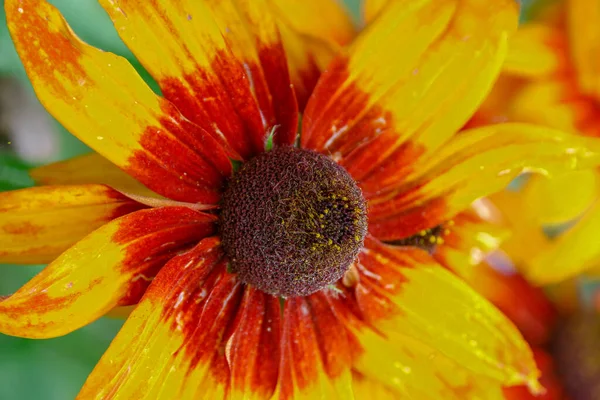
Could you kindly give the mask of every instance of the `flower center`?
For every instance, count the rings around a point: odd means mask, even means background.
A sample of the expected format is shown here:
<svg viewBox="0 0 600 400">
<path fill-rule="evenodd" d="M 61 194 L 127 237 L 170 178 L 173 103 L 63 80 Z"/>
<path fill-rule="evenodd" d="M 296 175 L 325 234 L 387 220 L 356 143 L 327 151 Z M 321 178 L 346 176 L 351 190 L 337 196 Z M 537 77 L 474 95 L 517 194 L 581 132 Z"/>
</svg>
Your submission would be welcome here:
<svg viewBox="0 0 600 400">
<path fill-rule="evenodd" d="M 258 156 L 244 164 L 231 179 L 223 197 L 220 227 L 223 247 L 230 260 L 230 271 L 238 274 L 242 281 L 272 295 L 284 297 L 308 295 L 329 285 L 341 278 L 360 250 L 367 230 L 366 203 L 359 188 L 349 174 L 331 159 L 315 152 L 291 147 L 280 147 Z"/>
<path fill-rule="evenodd" d="M 600 335 L 600 316 L 590 313 L 575 315 L 562 322 L 556 331 L 552 347 L 556 367 L 569 398 L 585 400 L 600 399 L 600 346 L 598 342 Z"/>
</svg>

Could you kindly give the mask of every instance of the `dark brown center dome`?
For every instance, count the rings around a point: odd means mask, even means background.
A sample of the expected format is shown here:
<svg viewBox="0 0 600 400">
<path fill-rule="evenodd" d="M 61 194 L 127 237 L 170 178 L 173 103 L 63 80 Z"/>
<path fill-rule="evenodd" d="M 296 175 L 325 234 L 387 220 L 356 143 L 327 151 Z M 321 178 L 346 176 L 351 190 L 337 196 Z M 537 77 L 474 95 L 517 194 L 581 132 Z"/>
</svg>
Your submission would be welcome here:
<svg viewBox="0 0 600 400">
<path fill-rule="evenodd" d="M 222 242 L 230 261 L 230 271 L 238 274 L 242 281 L 275 296 L 287 297 L 308 295 L 329 285 L 341 278 L 360 250 L 367 231 L 366 203 L 360 190 L 350 175 L 330 158 L 315 152 L 291 147 L 280 147 L 262 154 L 247 162 L 231 178 L 223 198 L 220 226 Z"/>
</svg>

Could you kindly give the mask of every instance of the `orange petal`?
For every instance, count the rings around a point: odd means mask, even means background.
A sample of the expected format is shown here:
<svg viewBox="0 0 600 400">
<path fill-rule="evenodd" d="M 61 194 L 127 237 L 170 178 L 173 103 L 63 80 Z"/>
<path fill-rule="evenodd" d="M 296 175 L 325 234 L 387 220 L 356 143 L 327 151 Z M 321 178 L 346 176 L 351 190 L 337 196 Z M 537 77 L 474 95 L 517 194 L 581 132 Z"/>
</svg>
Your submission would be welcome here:
<svg viewBox="0 0 600 400">
<path fill-rule="evenodd" d="M 284 307 L 280 373 L 277 389 L 273 398 L 286 399 L 322 398 L 333 399 L 347 399 L 352 398 L 351 374 L 350 370 L 351 362 L 351 345 L 344 334 L 344 328 L 341 322 L 336 317 L 323 293 L 317 293 L 307 298 L 297 297 L 286 300 Z"/>
<path fill-rule="evenodd" d="M 600 162 L 600 144 L 593 140 L 531 125 L 513 123 L 492 125 L 465 131 L 455 137 L 428 159 L 422 159 L 411 167 L 412 171 L 405 179 L 403 186 L 394 191 L 378 193 L 364 187 L 363 191 L 369 200 L 369 231 L 381 240 L 395 240 L 410 236 L 424 229 L 430 228 L 450 219 L 459 212 L 465 209 L 476 199 L 501 190 L 517 176 L 526 171 L 540 172 L 549 175 L 557 175 L 566 171 L 593 167 Z"/>
<path fill-rule="evenodd" d="M 440 266 L 423 251 L 410 247 L 394 247 L 384 245 L 369 236 L 356 264 L 361 279 L 355 289 L 358 305 L 365 318 L 391 341 L 401 341 L 403 335 L 420 342 L 425 346 L 439 352 L 455 363 L 477 375 L 481 375 L 505 385 L 526 384 L 536 390 L 538 372 L 533 361 L 529 347 L 511 322 L 459 279 Z"/>
<path fill-rule="evenodd" d="M 309 97 L 313 90 L 321 73 L 340 49 L 354 38 L 355 32 L 351 19 L 345 9 L 335 0 L 308 0 L 302 1 L 268 0 L 279 23 L 279 27 L 286 52 L 291 79 L 298 101 L 300 109 L 303 110 Z"/>
<path fill-rule="evenodd" d="M 517 26 L 518 6 L 514 0 L 483 1 L 479 0 L 399 0 L 389 4 L 384 11 L 356 40 L 344 55 L 337 58 L 323 75 L 307 107 L 303 120 L 302 146 L 333 155 L 359 181 L 368 187 L 397 184 L 417 158 L 432 154 L 466 123 L 490 89 L 499 72 L 506 50 L 508 36 Z"/>
<path fill-rule="evenodd" d="M 456 274 L 481 295 L 503 312 L 517 327 L 529 343 L 544 344 L 549 340 L 557 318 L 557 313 L 552 304 L 541 289 L 532 286 L 518 273 L 508 259 L 497 253 L 487 254 L 501 244 L 502 238 L 493 233 L 498 230 L 491 223 L 464 213 L 456 217 L 448 235 L 444 236 L 444 243 L 436 248 L 434 256 L 438 262 Z M 482 262 L 485 258 L 488 262 Z"/>
<path fill-rule="evenodd" d="M 285 55 L 279 33 L 265 0 L 228 2 L 182 0 L 168 2 L 127 0 L 118 1 L 100 0 L 101 4 L 112 19 L 121 37 L 160 85 L 163 95 L 177 106 L 185 116 L 224 142 L 233 150 L 230 156 L 247 158 L 264 150 L 266 137 L 275 128 L 275 142 L 291 144 L 295 140 L 297 125 L 297 107 L 290 81 Z"/>
<path fill-rule="evenodd" d="M 108 399 L 119 398 L 152 399 L 195 399 L 199 398 L 216 399 L 224 398 L 228 383 L 229 375 L 226 357 L 225 333 L 229 324 L 233 321 L 242 296 L 242 287 L 233 275 L 226 274 L 224 262 L 217 238 L 209 238 L 200 242 L 194 249 L 171 260 L 159 273 L 134 311 L 88 378 L 77 399 L 98 398 Z"/>
<path fill-rule="evenodd" d="M 597 24 L 600 19 L 600 5 L 597 1 L 581 0 L 567 0 L 567 8 L 569 43 L 572 57 L 577 74 L 577 78 L 580 90 L 585 94 L 595 97 L 596 101 L 600 100 L 600 61 L 597 56 L 600 51 L 600 25 Z"/>
<path fill-rule="evenodd" d="M 45 338 L 63 335 L 90 323 L 118 305 L 135 304 L 156 272 L 166 261 L 213 231 L 216 217 L 181 207 L 169 207 L 137 211 L 110 222 L 95 231 L 70 248 L 14 294 L 0 302 L 0 332 L 9 335 L 33 338 Z"/>
<path fill-rule="evenodd" d="M 59 11 L 44 0 L 6 0 L 5 5 L 8 26 L 15 45 L 38 97 L 50 113 L 70 131 L 91 147 L 157 193 L 178 200 L 205 203 L 217 203 L 224 176 L 231 173 L 232 166 L 223 149 L 210 134 L 183 117 L 172 104 L 154 94 L 125 59 L 94 48 L 81 41 L 68 26 Z"/>
<path fill-rule="evenodd" d="M 32 188 L 0 193 L 0 263 L 27 264 L 42 264 L 49 263 L 72 245 L 99 227 L 116 218 L 145 207 L 104 185 L 72 185 L 70 186 L 52 186 Z"/>
</svg>

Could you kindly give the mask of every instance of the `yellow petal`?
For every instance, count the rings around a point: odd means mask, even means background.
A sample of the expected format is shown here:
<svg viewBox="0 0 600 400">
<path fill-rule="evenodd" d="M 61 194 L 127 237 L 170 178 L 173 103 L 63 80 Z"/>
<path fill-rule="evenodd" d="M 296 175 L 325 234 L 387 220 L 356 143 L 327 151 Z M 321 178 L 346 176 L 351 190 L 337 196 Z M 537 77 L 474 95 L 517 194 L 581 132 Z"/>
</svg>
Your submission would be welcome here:
<svg viewBox="0 0 600 400">
<path fill-rule="evenodd" d="M 390 0 L 364 0 L 362 3 L 362 14 L 364 22 L 368 24 L 372 22 L 375 17 L 383 10 L 385 6 Z"/>
<path fill-rule="evenodd" d="M 177 106 L 185 116 L 221 140 L 234 151 L 233 158 L 247 158 L 263 150 L 268 135 L 276 126 L 274 139 L 276 143 L 292 144 L 296 136 L 298 114 L 296 102 L 290 80 L 284 50 L 276 24 L 265 0 L 231 2 L 182 0 L 169 2 L 125 0 L 120 1 L 100 0 L 101 4 L 108 13 L 123 40 L 160 85 L 163 95 Z"/>
<path fill-rule="evenodd" d="M 529 347 L 517 330 L 502 314 L 459 279 L 433 261 L 426 253 L 417 249 L 386 246 L 369 237 L 357 263 L 360 274 L 360 281 L 356 289 L 357 302 L 366 319 L 391 340 L 400 340 L 401 335 L 407 336 L 442 354 L 452 361 L 477 375 L 483 375 L 504 385 L 526 384 L 533 388 L 537 386 L 538 373 Z"/>
<path fill-rule="evenodd" d="M 525 124 L 510 123 L 493 125 L 465 131 L 455 137 L 430 157 L 414 164 L 410 175 L 405 178 L 404 187 L 388 193 L 370 193 L 363 188 L 369 201 L 369 231 L 380 239 L 393 240 L 410 236 L 422 229 L 430 228 L 450 219 L 459 212 L 465 209 L 475 200 L 503 189 L 519 174 L 529 171 L 552 175 L 596 166 L 600 161 L 600 142 L 593 139 L 578 137 L 567 133 Z"/>
<path fill-rule="evenodd" d="M 562 234 L 556 239 L 542 252 L 530 262 L 525 271 L 529 279 L 539 285 L 545 285 L 559 282 L 579 275 L 599 263 L 600 259 L 600 247 L 597 240 L 597 233 L 600 228 L 600 201 L 596 201 L 591 208 L 573 228 Z"/>
<path fill-rule="evenodd" d="M 44 0 L 6 0 L 5 5 L 8 27 L 18 53 L 39 99 L 49 112 L 71 132 L 99 153 L 159 194 L 178 200 L 202 203 L 216 203 L 225 177 L 231 173 L 232 167 L 225 151 L 211 135 L 182 116 L 172 104 L 154 94 L 125 59 L 94 48 L 81 41 L 68 26 L 59 11 Z"/>
<path fill-rule="evenodd" d="M 538 223 L 542 225 L 566 223 L 578 217 L 590 207 L 600 193 L 600 178 L 596 170 L 582 170 L 564 174 L 550 178 L 538 175 L 532 175 L 524 187 L 522 193 L 524 197 L 523 202 L 529 207 L 526 211 L 536 217 Z"/>
<path fill-rule="evenodd" d="M 406 336 L 399 332 L 389 335 L 386 339 L 364 330 L 358 334 L 359 340 L 365 351 L 364 355 L 360 357 L 356 365 L 356 369 L 370 378 L 384 383 L 395 391 L 400 398 L 427 400 L 447 399 L 452 400 L 474 399 L 503 400 L 501 388 L 501 384 L 486 377 L 473 373 L 457 363 L 453 362 L 442 354 L 426 346 L 417 340 Z"/>
<path fill-rule="evenodd" d="M 511 235 L 509 228 L 494 205 L 486 199 L 482 199 L 473 203 L 472 208 L 464 211 L 454 217 L 451 222 L 441 225 L 443 242 L 439 244 L 433 254 L 436 259 L 440 260 L 439 255 L 442 250 L 451 249 L 457 249 L 460 262 L 452 263 L 452 266 L 445 265 L 467 281 L 469 280 L 473 267 L 483 261 L 488 254 L 498 249 Z"/>
<path fill-rule="evenodd" d="M 600 52 L 600 26 L 598 22 L 600 19 L 600 3 L 597 1 L 581 0 L 567 0 L 568 31 L 571 54 L 577 74 L 578 81 L 580 90 L 585 94 L 595 97 L 597 101 L 600 100 L 600 59 L 597 57 Z"/>
<path fill-rule="evenodd" d="M 242 287 L 233 275 L 225 274 L 223 259 L 218 240 L 213 237 L 204 240 L 193 249 L 172 259 L 158 274 L 145 295 L 88 378 L 77 399 L 101 398 L 122 399 L 220 399 L 225 397 L 229 377 L 224 340 L 227 327 L 233 320 L 242 295 Z"/>
<path fill-rule="evenodd" d="M 0 193 L 0 263 L 27 264 L 42 264 L 49 263 L 72 245 L 99 227 L 118 217 L 143 208 L 141 204 L 135 202 L 105 185 L 81 185 L 36 187 L 32 188 Z"/>
<path fill-rule="evenodd" d="M 542 290 L 533 286 L 519 274 L 509 258 L 496 250 L 510 233 L 507 226 L 501 227 L 477 215 L 463 212 L 453 219 L 453 225 L 448 227 L 449 233 L 444 236 L 444 243 L 436 247 L 434 258 L 444 266 L 456 274 L 481 295 L 503 312 L 519 329 L 528 343 L 545 344 L 550 338 L 557 315 L 552 304 Z M 527 237 L 521 237 L 524 246 L 531 246 Z"/>
<path fill-rule="evenodd" d="M 391 390 L 387 388 L 376 380 L 365 377 L 358 373 L 354 373 L 352 381 L 353 390 L 355 399 L 364 399 L 371 398 L 379 400 L 397 400 L 401 398 L 399 396 Z"/>
<path fill-rule="evenodd" d="M 267 0 L 272 8 L 276 17 L 295 31 L 301 35 L 320 39 L 330 43 L 334 43 L 340 46 L 346 45 L 353 40 L 355 33 L 355 29 L 348 13 L 344 6 L 337 0 L 305 0 L 301 1 L 277 0 Z"/>
<path fill-rule="evenodd" d="M 137 211 L 107 223 L 71 247 L 15 293 L 0 302 L 0 333 L 29 338 L 45 338 L 63 335 L 92 322 L 116 306 L 136 303 L 156 272 L 166 261 L 202 238 L 213 232 L 215 217 L 182 207 L 169 207 Z"/>
<path fill-rule="evenodd" d="M 497 398 L 501 384 L 467 369 L 452 361 L 440 352 L 411 337 L 404 335 L 399 326 L 397 331 L 382 332 L 371 324 L 372 315 L 364 314 L 367 310 L 357 305 L 354 295 L 347 289 L 342 289 L 341 294 L 329 295 L 328 299 L 337 318 L 343 323 L 349 338 L 353 355 L 353 367 L 366 379 L 374 381 L 370 386 L 383 393 L 384 398 L 420 399 L 419 400 L 480 398 L 491 399 Z M 380 297 L 382 309 L 386 308 L 384 299 Z"/>
<path fill-rule="evenodd" d="M 332 155 L 365 187 L 375 187 L 379 190 L 399 184 L 416 159 L 434 153 L 466 123 L 489 91 L 498 74 L 506 52 L 508 36 L 517 28 L 518 6 L 513 0 L 398 0 L 391 3 L 374 23 L 362 32 L 345 53 L 335 59 L 321 78 L 304 114 L 301 139 L 303 146 Z"/>
<path fill-rule="evenodd" d="M 509 50 L 503 68 L 503 72 L 520 76 L 537 79 L 555 74 L 560 70 L 565 68 L 566 60 L 566 42 L 564 36 L 559 33 L 553 27 L 541 24 L 530 23 L 521 26 L 515 35 L 511 39 L 509 43 Z"/>
<path fill-rule="evenodd" d="M 529 262 L 549 245 L 549 240 L 538 220 L 536 212 L 531 208 L 535 207 L 524 202 L 525 198 L 520 191 L 504 190 L 490 196 L 490 200 L 501 213 L 505 220 L 512 234 L 502 243 L 502 251 L 507 254 L 511 262 L 520 270 L 526 269 Z"/>
</svg>

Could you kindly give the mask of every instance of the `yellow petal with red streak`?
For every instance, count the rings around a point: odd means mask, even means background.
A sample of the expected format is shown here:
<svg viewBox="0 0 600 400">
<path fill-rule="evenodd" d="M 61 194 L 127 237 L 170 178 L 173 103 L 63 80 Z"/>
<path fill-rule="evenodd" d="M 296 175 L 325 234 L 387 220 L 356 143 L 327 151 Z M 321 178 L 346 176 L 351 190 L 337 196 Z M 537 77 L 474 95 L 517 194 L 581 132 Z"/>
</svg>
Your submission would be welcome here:
<svg viewBox="0 0 600 400">
<path fill-rule="evenodd" d="M 440 266 L 425 253 L 418 249 L 387 246 L 369 237 L 356 265 L 360 274 L 360 280 L 356 290 L 356 297 L 360 309 L 367 320 L 393 342 L 402 343 L 401 336 L 407 336 L 444 355 L 450 360 L 477 375 L 485 376 L 504 385 L 526 384 L 533 388 L 537 387 L 538 372 L 527 344 L 512 323 L 501 313 L 460 280 Z"/>
<path fill-rule="evenodd" d="M 336 0 L 328 0 L 322 1 L 316 0 L 298 1 L 276 0 L 269 0 L 269 3 L 278 22 L 279 28 L 285 49 L 292 83 L 297 96 L 300 109 L 303 110 L 309 97 L 313 90 L 321 73 L 341 48 L 351 42 L 355 35 L 355 29 L 347 12 Z"/>
<path fill-rule="evenodd" d="M 232 166 L 224 150 L 210 134 L 183 117 L 171 103 L 155 95 L 126 60 L 113 54 L 96 49 L 82 42 L 69 27 L 58 10 L 43 0 L 6 0 L 5 5 L 8 27 L 17 50 L 38 97 L 50 113 L 70 131 L 91 147 L 156 192 L 176 200 L 206 203 L 216 203 L 225 176 L 231 173 Z"/>
<path fill-rule="evenodd" d="M 297 121 L 297 109 L 287 67 L 285 55 L 277 27 L 265 0 L 232 2 L 180 0 L 170 2 L 129 0 L 114 1 L 102 0 L 101 4 L 107 11 L 121 37 L 160 85 L 163 95 L 177 106 L 185 116 L 209 132 L 228 147 L 233 158 L 247 158 L 263 150 L 268 133 L 276 126 L 275 141 L 290 144 L 295 140 Z"/>
<path fill-rule="evenodd" d="M 351 369 L 352 363 L 352 344 L 344 334 L 344 326 L 334 313 L 324 293 L 320 292 L 305 298 L 299 297 L 287 299 L 284 307 L 280 365 L 278 384 L 272 400 L 305 399 L 322 398 L 344 400 L 353 398 Z"/>
<path fill-rule="evenodd" d="M 577 74 L 577 78 L 580 90 L 584 93 L 593 97 L 600 102 L 600 59 L 597 57 L 600 52 L 600 26 L 598 22 L 600 19 L 600 4 L 598 1 L 582 0 L 567 0 L 567 9 L 569 43 L 572 57 Z"/>
<path fill-rule="evenodd" d="M 214 209 L 216 205 L 195 203 L 180 202 L 168 199 L 152 191 L 97 153 L 92 153 L 63 161 L 57 162 L 32 169 L 29 173 L 37 184 L 45 185 L 98 183 L 107 185 L 133 200 L 150 207 L 183 206 L 198 210 Z"/>
<path fill-rule="evenodd" d="M 38 187 L 0 193 L 0 263 L 27 264 L 43 264 L 51 262 L 64 251 L 94 230 L 118 217 L 145 207 L 131 200 L 118 192 L 104 185 L 86 185 L 82 185 Z"/>
<path fill-rule="evenodd" d="M 208 238 L 199 243 L 194 249 L 173 259 L 160 271 L 145 295 L 88 378 L 77 399 L 97 398 L 108 399 L 195 399 L 199 398 L 216 399 L 225 398 L 229 377 L 224 340 L 227 328 L 233 321 L 241 299 L 242 289 L 234 276 L 225 273 L 223 259 L 218 239 Z"/>
<path fill-rule="evenodd" d="M 37 185 L 59 185 L 88 184 L 92 183 L 99 184 L 104 184 L 123 192 L 133 193 L 141 196 L 156 197 L 160 196 L 146 187 L 98 153 L 92 153 L 53 163 L 35 168 L 28 172 Z"/>
<path fill-rule="evenodd" d="M 250 287 L 245 292 L 237 317 L 239 321 L 235 325 L 234 331 L 227 341 L 226 348 L 226 354 L 231 374 L 229 400 L 261 400 L 271 398 L 276 388 L 279 373 L 281 333 L 281 308 L 279 299 Z"/>
<path fill-rule="evenodd" d="M 475 200 L 503 189 L 517 176 L 526 171 L 537 172 L 549 175 L 558 175 L 564 172 L 594 167 L 600 163 L 600 142 L 593 139 L 580 137 L 551 129 L 542 128 L 532 125 L 511 123 L 492 125 L 465 131 L 455 137 L 430 157 L 414 164 L 402 188 L 388 193 L 378 193 L 362 188 L 369 201 L 370 232 L 382 240 L 395 240 L 410 236 L 424 229 L 430 228 L 450 219 L 459 212 L 465 209 Z"/>
<path fill-rule="evenodd" d="M 506 52 L 508 37 L 517 27 L 518 5 L 512 0 L 398 0 L 389 4 L 372 25 L 361 33 L 344 55 L 339 56 L 322 76 L 310 100 L 303 118 L 302 146 L 333 155 L 361 183 L 381 189 L 383 185 L 397 185 L 418 158 L 433 154 L 464 125 L 481 103 L 497 77 Z"/>
<path fill-rule="evenodd" d="M 156 272 L 172 257 L 209 234 L 214 230 L 215 217 L 182 207 L 171 207 L 136 211 L 104 225 L 74 245 L 16 292 L 0 302 L 0 332 L 9 335 L 33 338 L 45 338 L 63 335 L 90 323 L 118 305 L 135 304 Z"/>
</svg>

